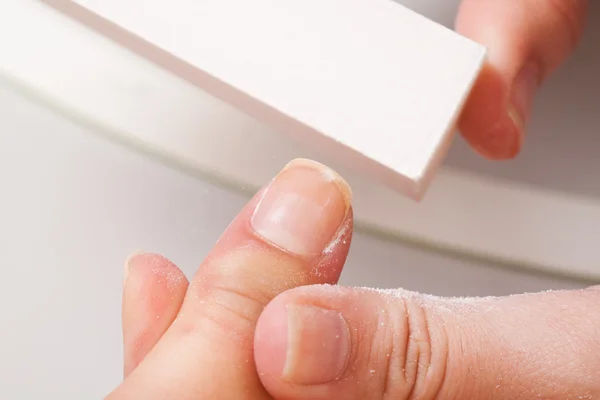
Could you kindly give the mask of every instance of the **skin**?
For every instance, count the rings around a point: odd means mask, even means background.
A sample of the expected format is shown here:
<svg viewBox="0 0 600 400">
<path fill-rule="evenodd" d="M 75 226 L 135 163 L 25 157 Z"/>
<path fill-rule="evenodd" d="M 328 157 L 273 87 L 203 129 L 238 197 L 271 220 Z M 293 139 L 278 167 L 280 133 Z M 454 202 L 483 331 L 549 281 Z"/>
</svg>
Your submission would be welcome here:
<svg viewBox="0 0 600 400">
<path fill-rule="evenodd" d="M 112 400 L 131 399 L 362 399 L 554 399 L 600 399 L 600 288 L 572 291 L 562 291 L 497 298 L 449 299 L 402 291 L 383 291 L 335 286 L 349 250 L 352 233 L 352 211 L 348 186 L 333 172 L 320 164 L 302 160 L 293 162 L 273 182 L 255 196 L 230 225 L 190 282 L 168 259 L 156 254 L 137 254 L 127 261 L 123 296 L 124 380 L 107 398 Z M 257 209 L 282 196 L 289 196 L 289 191 L 273 195 L 273 187 L 288 189 L 297 190 L 321 200 L 338 218 L 318 218 L 321 230 L 335 232 L 329 241 L 320 240 L 322 251 L 307 256 L 292 252 L 267 239 L 256 222 Z M 311 240 L 321 237 L 305 229 L 310 220 L 304 217 L 285 224 Z M 304 250 L 293 241 L 287 241 L 287 246 Z M 334 195 L 342 187 L 343 196 Z"/>
<path fill-rule="evenodd" d="M 488 61 L 474 88 L 459 122 L 459 127 L 465 139 L 480 153 L 490 159 L 502 160 L 514 158 L 520 151 L 525 141 L 525 133 L 535 96 L 540 86 L 575 48 L 583 32 L 588 4 L 588 0 L 463 0 L 456 21 L 456 31 L 488 47 Z"/>
<path fill-rule="evenodd" d="M 330 399 L 459 400 L 600 399 L 600 288 L 530 294 L 500 298 L 448 299 L 403 291 L 380 291 L 336 286 L 350 246 L 353 220 L 350 189 L 340 176 L 318 163 L 303 160 L 293 162 L 249 202 L 228 228 L 190 282 L 176 265 L 157 254 L 137 254 L 126 262 L 123 301 L 124 381 L 107 398 L 112 400 L 133 399 Z M 490 159 L 514 158 L 523 144 L 526 123 L 537 88 L 573 49 L 582 31 L 587 2 L 582 0 L 464 0 L 457 21 L 458 31 L 490 47 L 490 58 L 460 121 L 462 133 L 475 149 Z"/>
<path fill-rule="evenodd" d="M 242 398 L 271 399 L 261 384 L 254 362 L 253 336 L 257 321 L 265 306 L 280 293 L 301 285 L 332 284 L 337 282 L 347 255 L 351 240 L 353 216 L 348 185 L 336 174 L 321 164 L 298 159 L 284 169 L 273 182 L 258 193 L 231 223 L 189 283 L 178 268 L 163 257 L 153 254 L 137 254 L 126 262 L 123 301 L 123 327 L 126 380 L 106 398 L 111 399 L 236 399 Z M 295 230 L 268 231 L 259 211 L 265 207 L 275 210 L 275 224 L 296 225 Z M 309 216 L 299 219 L 295 218 L 307 208 L 314 214 L 323 208 L 327 213 L 312 221 Z M 308 223 L 319 227 L 319 232 L 306 231 Z M 292 200 L 282 209 L 281 198 Z M 332 233 L 324 240 L 322 234 L 325 230 Z M 282 211 L 291 211 L 289 218 L 282 216 Z M 228 382 L 221 381 L 220 377 L 227 377 Z M 314 244 L 320 244 L 318 252 Z M 314 246 L 299 246 L 303 243 Z"/>
</svg>

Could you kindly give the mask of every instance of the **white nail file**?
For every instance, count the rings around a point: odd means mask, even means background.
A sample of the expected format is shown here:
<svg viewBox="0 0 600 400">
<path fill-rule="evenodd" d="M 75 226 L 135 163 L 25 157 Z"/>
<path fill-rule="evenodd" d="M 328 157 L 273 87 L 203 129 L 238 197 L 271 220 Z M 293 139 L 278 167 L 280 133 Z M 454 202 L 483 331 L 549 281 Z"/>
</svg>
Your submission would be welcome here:
<svg viewBox="0 0 600 400">
<path fill-rule="evenodd" d="M 421 198 L 445 155 L 455 129 L 455 121 L 483 63 L 486 48 L 390 0 L 45 0 L 50 4 L 78 18 L 213 95 L 299 141 L 315 146 L 361 172 L 416 199 Z"/>
</svg>

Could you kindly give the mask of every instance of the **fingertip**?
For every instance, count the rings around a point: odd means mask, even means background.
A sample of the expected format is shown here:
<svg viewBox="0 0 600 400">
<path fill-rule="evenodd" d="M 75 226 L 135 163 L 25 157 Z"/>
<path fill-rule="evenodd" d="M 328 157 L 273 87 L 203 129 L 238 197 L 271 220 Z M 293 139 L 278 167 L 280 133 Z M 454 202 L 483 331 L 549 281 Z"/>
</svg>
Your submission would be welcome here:
<svg viewBox="0 0 600 400">
<path fill-rule="evenodd" d="M 541 82 L 555 70 L 572 51 L 580 40 L 585 24 L 588 1 L 582 1 L 462 0 L 456 20 L 457 32 L 485 46 L 488 51 L 486 64 L 469 97 L 459 122 L 459 128 L 465 138 L 472 147 L 487 158 L 501 160 L 513 158 L 521 151 L 535 98 Z"/>
<path fill-rule="evenodd" d="M 337 282 L 345 262 L 352 237 L 353 219 L 350 187 L 337 173 L 322 164 L 312 161 L 302 159 L 291 162 L 263 189 L 255 196 L 229 226 L 196 274 L 185 304 L 203 303 L 186 316 L 195 315 L 198 311 L 216 306 L 220 310 L 227 301 L 229 307 L 238 313 L 220 313 L 215 319 L 224 330 L 246 336 L 246 329 L 254 329 L 254 325 L 265 305 L 279 293 L 297 286 Z"/>
<path fill-rule="evenodd" d="M 139 290 L 155 291 L 159 289 L 162 291 L 180 291 L 188 285 L 188 281 L 185 275 L 180 268 L 164 256 L 158 254 L 138 252 L 132 255 L 126 262 L 124 277 L 124 292 L 133 291 L 132 295 L 139 295 Z"/>
<path fill-rule="evenodd" d="M 270 184 L 255 208 L 250 221 L 250 225 L 256 235 L 274 246 L 291 254 L 307 258 L 320 257 L 334 240 L 345 220 L 351 205 L 351 190 L 348 184 L 332 169 L 314 161 L 298 159 L 289 163 Z"/>
<path fill-rule="evenodd" d="M 128 376 L 146 356 L 175 319 L 183 301 L 188 285 L 188 281 L 183 272 L 173 263 L 161 255 L 149 253 L 136 253 L 129 258 L 125 264 L 122 313 L 123 336 L 124 346 L 124 375 Z"/>
<path fill-rule="evenodd" d="M 472 148 L 486 158 L 494 160 L 502 160 L 513 159 L 520 153 L 524 140 L 524 118 L 510 107 L 510 103 L 507 99 L 510 91 L 510 86 L 500 71 L 487 62 L 482 70 L 471 92 L 459 119 L 458 126 L 462 135 Z"/>
<path fill-rule="evenodd" d="M 483 157 L 492 160 L 509 160 L 514 158 L 520 153 L 525 134 L 525 123 L 528 118 L 526 114 L 511 104 L 514 79 L 528 55 L 521 36 L 514 37 L 516 29 L 514 22 L 522 17 L 519 7 L 515 7 L 513 1 L 502 2 L 473 0 L 462 0 L 455 24 L 457 32 L 487 47 L 487 59 L 470 93 L 458 122 L 458 127 L 462 135 L 472 148 Z M 511 10 L 514 15 L 510 18 Z"/>
<path fill-rule="evenodd" d="M 263 385 L 274 398 L 298 399 L 311 398 L 317 399 L 338 398 L 351 398 L 338 391 L 336 383 L 345 375 L 352 350 L 352 337 L 350 326 L 341 312 L 350 306 L 346 303 L 346 296 L 354 292 L 349 289 L 333 285 L 312 285 L 289 290 L 275 298 L 264 310 L 258 321 L 255 332 L 254 351 L 257 371 Z M 353 306 L 357 310 L 349 312 L 353 315 L 362 311 Z"/>
</svg>

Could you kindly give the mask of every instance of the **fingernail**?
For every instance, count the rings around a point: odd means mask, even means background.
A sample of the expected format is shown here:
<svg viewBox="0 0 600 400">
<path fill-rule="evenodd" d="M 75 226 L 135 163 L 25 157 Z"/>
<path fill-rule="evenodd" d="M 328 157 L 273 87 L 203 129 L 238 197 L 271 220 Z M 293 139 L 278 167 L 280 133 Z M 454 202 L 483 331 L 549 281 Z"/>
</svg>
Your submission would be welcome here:
<svg viewBox="0 0 600 400">
<path fill-rule="evenodd" d="M 126 261 L 124 267 L 123 275 L 123 279 L 124 285 L 126 282 L 133 264 L 138 256 L 145 254 L 145 253 L 139 251 L 130 255 Z"/>
<path fill-rule="evenodd" d="M 349 329 L 343 317 L 339 312 L 310 306 L 289 304 L 286 308 L 288 316 L 288 338 L 286 359 L 283 371 L 283 379 L 294 384 L 309 385 L 316 385 L 334 381 L 342 376 L 346 366 L 350 347 Z"/>
<path fill-rule="evenodd" d="M 128 274 L 129 276 L 129 271 L 130 267 L 129 262 L 126 262 L 125 265 L 123 277 L 123 283 L 125 284 L 127 280 Z"/>
<path fill-rule="evenodd" d="M 533 64 L 527 64 L 518 74 L 514 81 L 511 94 L 509 110 L 509 115 L 523 136 L 525 127 L 531 113 L 535 96 L 539 88 L 539 69 Z"/>
<path fill-rule="evenodd" d="M 131 263 L 132 259 L 138 254 L 134 254 L 127 259 L 124 266 L 123 277 L 123 284 L 125 285 L 127 281 L 131 267 Z"/>
<path fill-rule="evenodd" d="M 289 252 L 304 256 L 312 256 L 321 254 L 337 233 L 350 207 L 351 192 L 347 183 L 336 173 L 327 167 L 314 161 L 300 159 L 293 161 L 284 168 L 267 189 L 254 212 L 251 224 L 256 233 L 276 246 Z"/>
</svg>

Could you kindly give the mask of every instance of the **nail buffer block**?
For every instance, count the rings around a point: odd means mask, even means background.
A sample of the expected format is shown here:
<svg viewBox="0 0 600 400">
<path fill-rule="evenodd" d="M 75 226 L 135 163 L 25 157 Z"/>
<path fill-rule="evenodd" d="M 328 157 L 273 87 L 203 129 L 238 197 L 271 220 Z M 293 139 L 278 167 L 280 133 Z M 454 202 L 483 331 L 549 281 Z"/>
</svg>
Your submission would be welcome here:
<svg viewBox="0 0 600 400">
<path fill-rule="evenodd" d="M 417 199 L 421 198 L 446 153 L 455 129 L 455 121 L 480 70 L 485 56 L 485 48 L 426 18 L 390 0 L 77 0 L 65 1 L 45 0 L 50 4 L 77 17 L 142 55 L 251 116 L 304 143 L 314 146 L 364 174 Z"/>
</svg>

